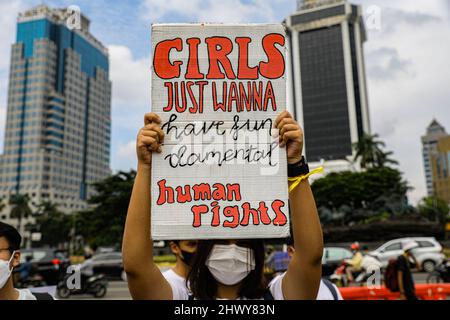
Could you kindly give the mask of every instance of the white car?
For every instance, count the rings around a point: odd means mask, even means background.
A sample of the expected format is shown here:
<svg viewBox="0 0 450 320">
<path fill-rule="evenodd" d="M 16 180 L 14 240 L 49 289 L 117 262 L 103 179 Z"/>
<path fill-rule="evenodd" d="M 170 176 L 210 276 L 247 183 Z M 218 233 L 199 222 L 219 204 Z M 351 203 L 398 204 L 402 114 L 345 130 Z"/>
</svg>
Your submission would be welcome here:
<svg viewBox="0 0 450 320">
<path fill-rule="evenodd" d="M 412 250 L 412 252 L 423 270 L 427 272 L 433 272 L 436 266 L 441 264 L 445 258 L 442 247 L 435 238 L 427 237 L 413 237 L 409 238 L 402 238 L 389 241 L 370 253 L 372 255 L 378 258 L 381 262 L 383 268 L 387 267 L 389 260 L 394 259 L 403 254 L 402 243 L 408 240 L 412 240 L 418 243 L 418 247 Z"/>
</svg>

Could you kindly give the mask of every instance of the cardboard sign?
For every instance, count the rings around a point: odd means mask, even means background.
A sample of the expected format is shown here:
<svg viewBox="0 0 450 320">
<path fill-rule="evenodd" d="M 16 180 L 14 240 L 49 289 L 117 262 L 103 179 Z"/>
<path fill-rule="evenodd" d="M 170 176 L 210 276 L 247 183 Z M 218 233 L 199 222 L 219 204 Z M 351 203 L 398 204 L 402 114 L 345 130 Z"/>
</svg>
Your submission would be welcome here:
<svg viewBox="0 0 450 320">
<path fill-rule="evenodd" d="M 278 147 L 278 130 L 273 128 L 276 117 L 286 108 L 286 85 L 285 32 L 282 24 L 247 25 L 172 24 L 152 25 L 153 66 L 152 79 L 152 110 L 162 118 L 162 128 L 166 135 L 162 154 L 154 154 L 152 172 L 152 236 L 154 240 L 283 238 L 289 236 L 289 212 L 286 150 Z"/>
</svg>

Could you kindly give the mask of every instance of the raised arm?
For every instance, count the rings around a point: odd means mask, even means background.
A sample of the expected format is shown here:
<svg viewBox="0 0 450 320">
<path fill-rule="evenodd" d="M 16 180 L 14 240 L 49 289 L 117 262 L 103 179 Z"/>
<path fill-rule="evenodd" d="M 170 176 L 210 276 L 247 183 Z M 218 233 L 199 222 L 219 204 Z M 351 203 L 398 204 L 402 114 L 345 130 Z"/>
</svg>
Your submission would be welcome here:
<svg viewBox="0 0 450 320">
<path fill-rule="evenodd" d="M 152 152 L 161 152 L 161 144 L 164 138 L 164 134 L 160 127 L 161 120 L 156 114 L 150 113 L 145 116 L 145 127 L 140 130 L 137 139 L 137 147 L 138 167 L 127 215 L 122 249 L 124 266 L 127 275 L 128 285 L 133 299 L 144 300 L 168 300 L 172 299 L 172 289 L 161 273 L 159 269 L 153 260 L 153 246 L 151 238 L 151 180 Z"/>
<path fill-rule="evenodd" d="M 315 300 L 319 289 L 322 269 L 323 241 L 323 235 L 314 197 L 309 183 L 306 179 L 298 185 L 290 194 L 290 208 L 295 250 L 282 284 L 283 295 L 286 300 Z M 286 146 L 287 150 L 288 164 L 295 164 L 300 161 L 303 148 L 303 130 L 287 111 L 281 114 L 276 120 L 275 125 L 280 131 L 281 147 Z"/>
</svg>

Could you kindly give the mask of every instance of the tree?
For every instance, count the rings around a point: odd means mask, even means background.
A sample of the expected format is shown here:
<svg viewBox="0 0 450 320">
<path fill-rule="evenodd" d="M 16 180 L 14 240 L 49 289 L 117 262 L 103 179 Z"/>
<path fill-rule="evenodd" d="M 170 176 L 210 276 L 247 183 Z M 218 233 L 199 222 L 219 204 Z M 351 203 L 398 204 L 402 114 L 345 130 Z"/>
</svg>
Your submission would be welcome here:
<svg viewBox="0 0 450 320">
<path fill-rule="evenodd" d="M 437 197 L 426 197 L 421 200 L 418 206 L 419 213 L 426 218 L 431 221 L 438 223 L 443 226 L 444 226 L 447 220 L 450 210 L 450 208 L 447 202 Z"/>
<path fill-rule="evenodd" d="M 97 183 L 93 184 L 95 191 L 95 195 L 90 198 L 88 202 L 92 207 L 92 209 L 80 212 L 76 215 L 76 228 L 91 247 L 106 246 L 120 246 L 122 239 L 126 216 L 136 173 L 134 170 L 130 172 L 120 172 Z"/>
<path fill-rule="evenodd" d="M 36 219 L 36 224 L 38 225 L 38 229 L 42 236 L 40 243 L 42 245 L 47 245 L 52 247 L 56 247 L 61 244 L 68 242 L 68 240 L 71 224 L 71 218 L 58 210 L 58 206 L 53 203 L 48 201 L 44 201 L 37 206 L 37 211 L 35 215 Z"/>
<path fill-rule="evenodd" d="M 352 144 L 356 154 L 353 161 L 356 162 L 360 160 L 361 167 L 365 169 L 368 168 L 381 168 L 386 166 L 389 164 L 393 164 L 395 165 L 399 163 L 389 157 L 393 155 L 393 152 L 384 152 L 383 149 L 386 146 L 384 142 L 378 139 L 380 135 L 370 135 L 365 133 L 356 144 Z"/>
<path fill-rule="evenodd" d="M 32 211 L 30 207 L 29 206 L 29 202 L 30 200 L 28 195 L 15 194 L 17 195 L 11 195 L 9 202 L 12 207 L 11 211 L 10 216 L 13 219 L 17 219 L 18 221 L 18 229 L 21 230 L 22 220 L 27 218 L 32 215 Z"/>
<path fill-rule="evenodd" d="M 362 223 L 367 220 L 379 216 L 387 214 L 391 216 L 402 215 L 411 211 L 407 201 L 407 192 L 409 188 L 406 181 L 403 180 L 401 172 L 395 169 L 389 168 L 371 168 L 364 172 L 357 173 L 351 172 L 331 173 L 323 178 L 315 181 L 312 185 L 319 212 L 326 222 L 335 225 L 347 225 L 353 223 Z"/>
<path fill-rule="evenodd" d="M 2 198 L 0 198 L 0 214 L 6 206 L 4 202 L 4 199 Z"/>
</svg>

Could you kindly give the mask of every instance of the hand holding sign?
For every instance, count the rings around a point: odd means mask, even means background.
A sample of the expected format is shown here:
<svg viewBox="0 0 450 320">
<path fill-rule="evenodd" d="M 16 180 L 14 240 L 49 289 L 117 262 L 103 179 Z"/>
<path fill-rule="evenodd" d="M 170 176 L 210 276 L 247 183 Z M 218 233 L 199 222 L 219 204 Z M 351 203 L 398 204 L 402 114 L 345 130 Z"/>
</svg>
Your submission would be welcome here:
<svg viewBox="0 0 450 320">
<path fill-rule="evenodd" d="M 161 146 L 164 140 L 164 133 L 161 129 L 160 125 L 161 121 L 160 117 L 154 113 L 150 113 L 145 115 L 144 120 L 145 126 L 139 132 L 137 139 L 137 151 L 138 161 L 140 165 L 151 166 L 152 158 L 152 152 L 155 151 L 159 153 L 162 151 Z"/>
<path fill-rule="evenodd" d="M 302 128 L 299 125 L 292 117 L 292 115 L 287 111 L 285 111 L 279 115 L 276 120 L 274 126 L 275 127 L 280 130 L 279 140 L 280 142 L 280 147 L 287 147 L 287 156 L 289 164 L 293 164 L 297 163 L 301 160 L 302 154 L 304 137 Z"/>
</svg>

